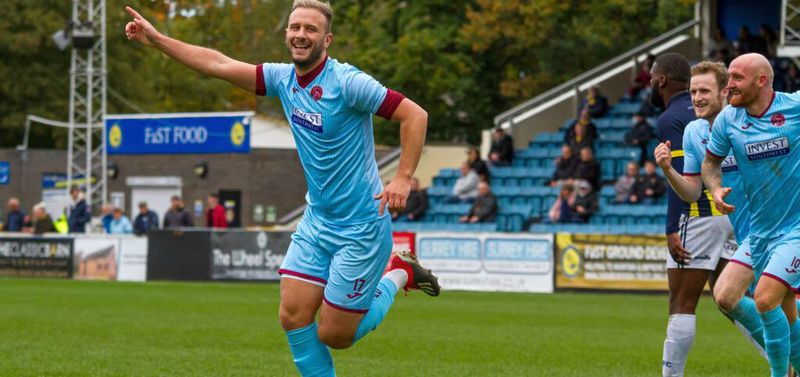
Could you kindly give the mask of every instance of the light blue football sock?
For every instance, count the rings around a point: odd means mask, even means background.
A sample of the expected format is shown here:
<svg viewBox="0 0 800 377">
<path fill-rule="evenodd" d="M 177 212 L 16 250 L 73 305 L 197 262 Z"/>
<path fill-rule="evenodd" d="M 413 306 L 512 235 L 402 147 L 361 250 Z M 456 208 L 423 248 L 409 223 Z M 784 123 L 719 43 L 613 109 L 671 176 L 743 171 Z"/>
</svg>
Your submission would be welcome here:
<svg viewBox="0 0 800 377">
<path fill-rule="evenodd" d="M 327 346 L 320 341 L 318 335 L 316 322 L 312 322 L 308 326 L 286 332 L 288 338 L 288 342 L 292 353 L 294 362 L 302 377 L 335 377 L 335 372 L 332 357 Z"/>
<path fill-rule="evenodd" d="M 800 322 L 796 319 L 793 324 L 790 325 L 790 363 L 795 370 L 800 370 Z"/>
<path fill-rule="evenodd" d="M 790 351 L 790 331 L 788 321 L 780 306 L 774 309 L 764 313 L 760 313 L 762 318 L 765 346 L 771 369 L 772 377 L 786 377 L 788 370 Z"/>
<path fill-rule="evenodd" d="M 749 333 L 753 340 L 755 340 L 763 349 L 765 345 L 764 341 L 762 320 L 756 309 L 755 304 L 752 298 L 745 296 L 739 301 L 739 303 L 727 314 L 744 327 Z"/>
<path fill-rule="evenodd" d="M 379 283 L 376 289 L 375 296 L 367 312 L 362 319 L 356 331 L 353 342 L 355 343 L 377 327 L 382 322 L 393 303 L 397 291 L 397 287 L 393 281 L 387 278 L 382 278 Z"/>
</svg>

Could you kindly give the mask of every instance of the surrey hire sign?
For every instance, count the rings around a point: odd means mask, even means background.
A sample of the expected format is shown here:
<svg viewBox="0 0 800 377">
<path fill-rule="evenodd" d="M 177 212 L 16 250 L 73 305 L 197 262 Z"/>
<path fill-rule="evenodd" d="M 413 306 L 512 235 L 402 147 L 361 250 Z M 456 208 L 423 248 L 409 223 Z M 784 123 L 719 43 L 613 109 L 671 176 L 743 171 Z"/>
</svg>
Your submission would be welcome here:
<svg viewBox="0 0 800 377">
<path fill-rule="evenodd" d="M 250 126 L 253 112 L 230 112 L 228 113 L 194 113 L 115 115 L 107 115 L 105 121 L 107 154 L 180 154 L 203 153 L 248 153 L 250 149 Z"/>
</svg>

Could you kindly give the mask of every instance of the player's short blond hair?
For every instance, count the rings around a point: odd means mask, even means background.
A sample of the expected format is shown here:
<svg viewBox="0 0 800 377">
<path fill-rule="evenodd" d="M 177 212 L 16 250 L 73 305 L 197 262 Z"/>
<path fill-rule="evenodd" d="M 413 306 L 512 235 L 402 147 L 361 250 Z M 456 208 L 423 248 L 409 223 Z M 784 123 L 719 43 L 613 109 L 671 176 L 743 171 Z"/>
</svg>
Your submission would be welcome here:
<svg viewBox="0 0 800 377">
<path fill-rule="evenodd" d="M 724 89 L 727 84 L 728 78 L 728 73 L 726 68 L 723 63 L 717 62 L 703 61 L 691 67 L 691 75 L 693 76 L 711 73 L 713 74 L 718 84 L 720 89 Z"/>
<path fill-rule="evenodd" d="M 292 13 L 298 8 L 308 8 L 315 9 L 321 12 L 325 17 L 327 21 L 327 32 L 330 33 L 332 28 L 333 14 L 333 10 L 330 4 L 327 2 L 316 0 L 294 0 L 291 10 Z"/>
</svg>

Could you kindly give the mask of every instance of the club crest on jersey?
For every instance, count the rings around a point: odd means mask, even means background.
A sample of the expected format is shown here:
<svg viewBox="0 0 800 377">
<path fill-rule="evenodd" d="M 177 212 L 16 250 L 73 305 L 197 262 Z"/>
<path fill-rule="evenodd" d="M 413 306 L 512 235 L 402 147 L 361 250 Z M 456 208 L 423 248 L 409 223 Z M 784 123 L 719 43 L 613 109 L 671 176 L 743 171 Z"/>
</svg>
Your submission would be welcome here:
<svg viewBox="0 0 800 377">
<path fill-rule="evenodd" d="M 782 138 L 747 144 L 745 146 L 745 150 L 749 160 L 752 161 L 786 155 L 790 152 L 790 149 L 787 136 Z"/>
<path fill-rule="evenodd" d="M 773 115 L 772 116 L 770 120 L 771 120 L 772 125 L 776 127 L 780 127 L 784 125 L 786 120 L 785 116 L 781 113 L 777 113 Z"/>
<path fill-rule="evenodd" d="M 728 156 L 722 161 L 721 165 L 721 169 L 723 173 L 727 172 L 738 171 L 738 166 L 737 164 L 734 156 Z"/>
<path fill-rule="evenodd" d="M 323 129 L 322 114 L 318 113 L 308 113 L 293 107 L 291 117 L 292 123 L 317 133 L 322 133 Z"/>
<path fill-rule="evenodd" d="M 313 87 L 312 88 L 310 92 L 311 96 L 315 101 L 319 101 L 322 98 L 323 94 L 323 89 L 319 86 L 318 85 Z"/>
</svg>

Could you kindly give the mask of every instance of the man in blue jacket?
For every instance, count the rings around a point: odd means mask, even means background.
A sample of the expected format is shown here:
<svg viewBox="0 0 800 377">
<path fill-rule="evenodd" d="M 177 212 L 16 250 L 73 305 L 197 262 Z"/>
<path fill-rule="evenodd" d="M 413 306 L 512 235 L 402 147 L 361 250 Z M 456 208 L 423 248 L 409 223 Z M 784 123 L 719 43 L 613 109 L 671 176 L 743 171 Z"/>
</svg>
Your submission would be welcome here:
<svg viewBox="0 0 800 377">
<path fill-rule="evenodd" d="M 133 229 L 134 234 L 141 235 L 147 233 L 150 229 L 159 229 L 159 222 L 158 215 L 154 211 L 150 211 L 146 202 L 140 202 L 138 206 L 140 211 L 134 220 Z"/>
<path fill-rule="evenodd" d="M 72 203 L 69 209 L 68 217 L 69 233 L 86 233 L 86 224 L 90 222 L 91 216 L 83 192 L 77 187 L 72 187 L 70 190 L 70 195 L 72 199 Z"/>
</svg>

